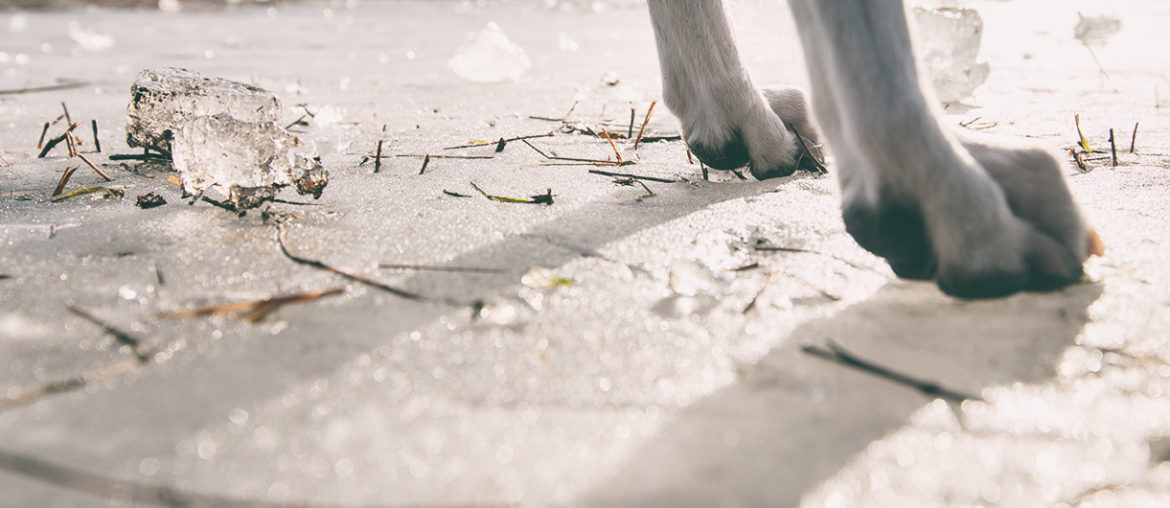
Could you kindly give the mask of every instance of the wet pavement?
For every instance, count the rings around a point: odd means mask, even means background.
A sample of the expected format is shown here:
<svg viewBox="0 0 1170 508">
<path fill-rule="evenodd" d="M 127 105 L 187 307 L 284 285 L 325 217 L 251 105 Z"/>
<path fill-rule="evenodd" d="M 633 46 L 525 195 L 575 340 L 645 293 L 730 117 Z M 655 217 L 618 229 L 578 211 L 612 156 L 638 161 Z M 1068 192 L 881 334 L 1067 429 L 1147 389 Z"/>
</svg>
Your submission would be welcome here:
<svg viewBox="0 0 1170 508">
<path fill-rule="evenodd" d="M 1065 156 L 1071 188 L 1106 245 L 1107 255 L 1088 264 L 1089 280 L 1058 292 L 975 302 L 950 299 L 928 284 L 901 281 L 848 237 L 839 218 L 835 180 L 810 174 L 757 183 L 714 171 L 707 182 L 679 141 L 615 144 L 630 166 L 558 165 L 517 140 L 495 154 L 495 139 L 555 133 L 527 141 L 551 156 L 597 159 L 614 157 L 610 143 L 543 118 L 569 117 L 568 125 L 634 134 L 659 90 L 653 39 L 643 7 L 440 2 L 318 3 L 128 11 L 90 7 L 39 11 L 0 11 L 0 91 L 66 84 L 64 89 L 0 95 L 0 480 L 2 506 L 70 506 L 144 504 L 447 505 L 940 506 L 1163 506 L 1170 503 L 1170 330 L 1167 253 L 1170 171 L 1170 77 L 1165 75 L 1168 7 L 1155 0 L 1133 0 L 1111 8 L 1122 30 L 1090 51 L 1072 38 L 1081 2 L 1055 12 L 1019 2 L 971 2 L 987 22 L 983 53 L 992 74 L 965 106 L 949 108 L 945 122 L 958 130 L 1021 139 L 1065 153 L 1077 139 L 1074 114 L 1091 146 L 1104 149 L 1114 128 L 1120 166 L 1105 153 L 1088 155 L 1088 173 Z M 188 205 L 164 168 L 108 158 L 129 152 L 123 134 L 130 83 L 140 69 L 175 65 L 268 88 L 280 96 L 288 125 L 310 111 L 318 116 L 290 129 L 315 144 L 332 179 L 317 202 L 285 191 L 282 202 L 239 216 L 201 201 Z M 762 16 L 759 4 L 734 4 L 757 82 L 805 83 L 799 51 L 772 49 L 791 22 Z M 515 81 L 477 83 L 451 70 L 451 58 L 491 21 L 525 52 L 530 64 Z M 62 114 L 62 101 L 78 122 L 82 152 L 114 180 L 107 183 L 82 166 L 65 191 L 97 185 L 127 186 L 121 200 L 98 193 L 50 200 L 64 168 L 82 163 L 59 147 L 41 159 L 35 145 L 44 123 Z M 338 295 L 280 307 L 252 322 L 238 312 L 178 319 L 164 313 L 334 289 Z M 807 353 L 833 346 L 869 365 L 921 381 L 917 387 Z M 414 295 L 415 299 L 295 262 L 291 256 L 315 260 Z M 471 182 L 491 195 L 524 197 L 552 192 L 552 206 L 484 200 Z M 655 135 L 677 134 L 677 122 L 659 104 L 646 130 Z M 633 185 L 588 171 L 598 169 L 679 181 Z M 149 191 L 165 197 L 165 206 L 140 210 L 133 201 Z M 124 333 L 121 340 L 65 306 L 69 305 Z M 966 401 L 922 392 L 932 384 L 969 397 Z M 95 154 L 86 122 L 96 119 L 103 152 Z M 377 172 L 370 161 L 380 138 L 387 155 Z M 485 148 L 442 149 L 487 140 Z M 279 224 L 288 255 L 276 244 Z"/>
</svg>

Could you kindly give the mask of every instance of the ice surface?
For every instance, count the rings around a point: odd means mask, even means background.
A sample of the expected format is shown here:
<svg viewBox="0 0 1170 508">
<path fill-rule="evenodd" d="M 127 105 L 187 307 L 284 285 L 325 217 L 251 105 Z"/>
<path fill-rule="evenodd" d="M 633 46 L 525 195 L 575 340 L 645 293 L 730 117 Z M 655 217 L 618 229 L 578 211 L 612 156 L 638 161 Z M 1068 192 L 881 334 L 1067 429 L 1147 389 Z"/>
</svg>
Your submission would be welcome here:
<svg viewBox="0 0 1170 508">
<path fill-rule="evenodd" d="M 987 63 L 977 61 L 983 29 L 982 19 L 977 10 L 957 7 L 921 8 L 917 7 L 913 9 L 917 25 L 917 50 L 927 73 L 931 76 L 937 97 L 944 103 L 956 103 L 968 97 L 987 80 L 989 69 Z"/>
<path fill-rule="evenodd" d="M 251 208 L 273 198 L 278 187 L 295 185 L 299 193 L 318 197 L 327 183 L 327 174 L 322 168 L 314 147 L 306 145 L 279 125 L 280 107 L 278 99 L 270 92 L 253 86 L 216 78 L 206 78 L 185 69 L 168 68 L 142 71 L 132 87 L 132 98 L 128 113 L 128 144 L 170 153 L 187 193 L 199 195 L 212 186 L 219 186 L 227 193 L 230 203 L 239 208 Z"/>
<path fill-rule="evenodd" d="M 458 76 L 469 81 L 486 83 L 493 82 L 514 81 L 530 67 L 531 63 L 524 49 L 512 42 L 496 23 L 490 22 L 487 26 L 456 51 L 455 55 L 448 63 Z"/>
<path fill-rule="evenodd" d="M 173 16 L 149 10 L 30 11 L 27 33 L 0 32 L 0 51 L 33 56 L 3 87 L 50 84 L 63 70 L 107 88 L 5 96 L 0 106 L 0 148 L 14 165 L 0 168 L 0 303 L 0 392 L 65 380 L 129 359 L 102 329 L 61 312 L 71 302 L 173 356 L 134 372 L 0 413 L 5 452 L 111 477 L 134 489 L 80 493 L 10 469 L 0 475 L 1 506 L 82 506 L 145 499 L 160 485 L 197 505 L 225 498 L 242 504 L 359 505 L 597 505 L 581 491 L 606 491 L 630 505 L 666 491 L 690 504 L 795 505 L 813 488 L 847 506 L 1029 505 L 1053 491 L 1072 504 L 1086 491 L 1083 470 L 1102 480 L 1087 500 L 1121 489 L 1168 491 L 1131 474 L 1135 467 L 1168 470 L 1125 443 L 1170 434 L 1167 301 L 1170 174 L 1162 157 L 1144 156 L 1122 169 L 1072 177 L 1069 185 L 1113 250 L 1087 267 L 1095 282 L 1063 291 L 982 302 L 954 302 L 925 282 L 897 281 L 882 260 L 858 248 L 841 223 L 837 180 L 809 175 L 768 182 L 703 182 L 678 142 L 641 145 L 635 173 L 685 177 L 695 183 L 650 184 L 656 197 L 589 176 L 585 167 L 540 167 L 537 153 L 516 145 L 488 160 L 434 160 L 423 176 L 415 159 L 388 159 L 379 174 L 357 164 L 383 135 L 396 154 L 425 153 L 475 140 L 539 133 L 554 127 L 526 115 L 564 115 L 579 90 L 588 93 L 571 117 L 628 124 L 628 104 L 611 99 L 624 87 L 642 86 L 649 96 L 637 103 L 639 122 L 660 81 L 645 9 L 566 17 L 496 1 L 456 18 L 447 2 L 364 2 L 347 34 L 320 28 L 323 3 L 284 2 L 261 36 L 247 31 L 267 9 L 224 9 Z M 32 140 L 64 99 L 73 114 L 109 127 L 123 123 L 127 96 L 109 94 L 108 84 L 135 79 L 114 69 L 137 62 L 160 66 L 194 48 L 215 48 L 219 57 L 192 63 L 208 76 L 256 75 L 290 107 L 284 84 L 301 79 L 311 111 L 329 104 L 348 111 L 344 123 L 325 130 L 312 118 L 301 139 L 353 141 L 348 149 L 323 159 L 340 187 L 318 207 L 275 206 L 304 218 L 286 224 L 288 251 L 427 296 L 485 302 L 490 319 L 463 306 L 401 299 L 286 260 L 256 214 L 241 221 L 207 205 L 185 206 L 167 181 L 114 170 L 115 184 L 134 184 L 123 201 L 47 200 L 65 158 L 36 159 Z M 1094 112 L 1098 126 L 1142 119 L 1138 147 L 1149 154 L 1170 151 L 1170 117 L 1150 114 L 1150 94 L 1170 55 L 1152 50 L 1170 15 L 1163 0 L 1138 0 L 1159 16 L 1137 15 L 1118 3 L 1125 25 L 1103 57 L 1114 75 L 1131 79 L 1133 93 L 1103 94 L 1083 48 L 1069 47 L 1076 9 L 1017 19 L 1020 8 L 1040 15 L 1042 2 L 978 2 L 987 31 L 981 50 L 1005 85 L 978 89 L 982 110 L 972 113 L 999 123 L 998 134 L 1059 146 L 1074 112 Z M 518 86 L 493 86 L 487 101 L 447 67 L 474 15 L 473 33 L 491 18 L 530 25 L 503 25 L 534 61 Z M 981 395 L 985 399 L 930 411 L 933 420 L 955 411 L 953 427 L 922 427 L 908 416 L 930 400 L 911 390 L 802 354 L 800 346 L 830 339 L 878 365 Z M 221 316 L 175 320 L 154 319 L 155 314 L 344 286 L 346 295 L 283 307 L 256 325 Z M 75 17 L 118 38 L 107 52 L 73 57 L 63 28 Z M 493 193 L 522 196 L 553 187 L 557 205 L 535 207 L 445 196 L 444 189 L 471 194 L 469 179 Z M 559 134 L 532 144 L 564 155 L 604 158 L 611 148 L 593 137 Z M 533 266 L 547 266 L 576 284 L 549 290 L 538 313 L 520 276 Z M 1057 356 L 1067 347 L 1105 350 L 1101 369 L 1068 371 Z M 377 269 L 382 262 L 496 268 L 504 274 Z M 686 261 L 698 261 L 693 288 L 722 278 L 692 298 L 676 294 Z M 128 201 L 148 190 L 166 196 L 172 204 L 143 212 Z M 367 72 L 347 56 L 394 55 L 392 63 Z M 583 49 L 567 55 L 556 46 L 560 29 L 572 33 Z M 801 82 L 803 69 L 773 69 L 776 82 Z M 40 53 L 37 32 L 56 32 L 53 53 Z M 811 252 L 759 251 L 759 239 Z M 623 81 L 612 90 L 597 81 L 611 68 Z M 70 188 L 99 183 L 97 177 L 78 171 Z M 652 120 L 678 126 L 660 103 Z M 980 498 L 975 485 L 1001 495 L 998 502 Z M 222 50 L 226 38 L 245 37 L 238 49 Z M 1008 387 L 981 390 L 991 379 Z M 303 112 L 282 114 L 282 126 Z"/>
<path fill-rule="evenodd" d="M 244 122 L 279 122 L 280 102 L 273 93 L 254 86 L 217 78 L 207 78 L 189 70 L 178 68 L 159 68 L 141 71 L 131 87 L 131 101 L 128 109 L 127 142 L 129 146 L 146 148 L 167 152 L 171 151 L 171 141 L 178 128 L 195 117 L 223 114 Z"/>
</svg>

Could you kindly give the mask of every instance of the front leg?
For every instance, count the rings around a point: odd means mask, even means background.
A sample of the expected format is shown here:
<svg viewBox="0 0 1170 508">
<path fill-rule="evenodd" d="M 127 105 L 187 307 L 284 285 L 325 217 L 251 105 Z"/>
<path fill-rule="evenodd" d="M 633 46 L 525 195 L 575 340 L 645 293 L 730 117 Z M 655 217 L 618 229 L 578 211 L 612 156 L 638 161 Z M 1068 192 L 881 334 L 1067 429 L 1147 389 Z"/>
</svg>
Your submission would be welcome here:
<svg viewBox="0 0 1170 508">
<path fill-rule="evenodd" d="M 796 140 L 789 126 L 808 139 L 817 140 L 816 130 L 810 125 L 808 110 L 803 93 L 795 89 L 770 90 L 764 95 L 754 87 L 741 62 L 721 0 L 650 0 L 649 5 L 662 73 L 664 102 L 680 120 L 686 141 L 694 154 L 707 165 L 717 169 L 734 169 L 748 164 L 755 178 L 786 176 L 794 172 L 798 151 Z"/>
<path fill-rule="evenodd" d="M 975 297 L 997 296 L 1023 289 L 1045 289 L 1071 283 L 1081 276 L 1081 264 L 1089 252 L 1089 233 L 1053 158 L 1040 151 L 1003 149 L 977 143 L 962 144 L 940 126 L 930 93 L 921 88 L 910 41 L 904 8 L 900 0 L 789 0 L 801 37 L 814 89 L 814 110 L 837 160 L 847 229 L 862 246 L 888 259 L 898 275 L 935 279 L 943 290 L 953 295 Z"/>
</svg>

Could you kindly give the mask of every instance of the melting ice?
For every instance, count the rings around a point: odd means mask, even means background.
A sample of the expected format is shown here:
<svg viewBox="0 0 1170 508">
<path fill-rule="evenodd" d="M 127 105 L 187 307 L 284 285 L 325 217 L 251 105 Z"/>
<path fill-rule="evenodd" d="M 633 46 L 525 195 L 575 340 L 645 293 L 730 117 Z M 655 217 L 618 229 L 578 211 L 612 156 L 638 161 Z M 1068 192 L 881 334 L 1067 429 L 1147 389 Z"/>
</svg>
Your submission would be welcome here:
<svg viewBox="0 0 1170 508">
<path fill-rule="evenodd" d="M 916 50 L 932 80 L 937 97 L 944 103 L 956 103 L 968 97 L 987 80 L 989 73 L 988 63 L 977 61 L 983 29 L 982 18 L 976 10 L 967 8 L 943 7 L 929 9 L 915 7 L 913 11 L 917 26 Z"/>
<path fill-rule="evenodd" d="M 249 85 L 217 78 L 208 78 L 184 69 L 166 68 L 142 71 L 132 86 L 127 125 L 127 144 L 171 155 L 175 170 L 179 172 L 185 191 L 198 196 L 213 186 L 219 186 L 237 208 L 251 208 L 273 198 L 277 188 L 294 184 L 298 192 L 318 197 L 327 183 L 327 173 L 322 169 L 315 149 L 303 143 L 280 126 L 280 102 L 271 92 Z"/>
</svg>

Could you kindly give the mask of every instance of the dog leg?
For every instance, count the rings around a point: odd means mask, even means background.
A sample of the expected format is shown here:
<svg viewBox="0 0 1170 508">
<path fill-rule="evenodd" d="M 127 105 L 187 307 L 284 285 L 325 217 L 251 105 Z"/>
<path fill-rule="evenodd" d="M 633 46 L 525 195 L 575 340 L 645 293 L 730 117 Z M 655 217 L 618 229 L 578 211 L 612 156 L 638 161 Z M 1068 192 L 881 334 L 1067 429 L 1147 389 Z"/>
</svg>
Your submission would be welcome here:
<svg viewBox="0 0 1170 508">
<path fill-rule="evenodd" d="M 789 0 L 804 47 L 813 87 L 813 109 L 837 160 L 847 229 L 863 247 L 886 258 L 899 276 L 936 279 L 941 289 L 956 296 L 985 297 L 1009 294 L 1022 289 L 1048 289 L 1071 283 L 1081 276 L 1081 264 L 1088 254 L 1088 230 L 1060 173 L 1059 164 L 1042 150 L 1000 148 L 976 142 L 964 144 L 941 128 L 930 96 L 920 83 L 909 36 L 904 6 L 900 0 Z"/>
<path fill-rule="evenodd" d="M 693 153 L 704 163 L 716 169 L 734 169 L 748 164 L 754 176 L 761 179 L 792 174 L 797 159 L 797 142 L 788 127 L 793 127 L 803 136 L 815 141 L 818 137 L 815 128 L 810 124 L 807 103 L 803 93 L 795 89 L 768 90 L 762 93 L 755 88 L 742 65 L 720 0 L 649 0 L 649 7 L 656 38 L 663 81 L 663 101 L 681 121 L 685 139 Z"/>
</svg>

